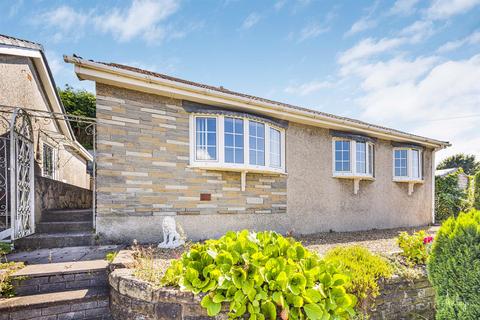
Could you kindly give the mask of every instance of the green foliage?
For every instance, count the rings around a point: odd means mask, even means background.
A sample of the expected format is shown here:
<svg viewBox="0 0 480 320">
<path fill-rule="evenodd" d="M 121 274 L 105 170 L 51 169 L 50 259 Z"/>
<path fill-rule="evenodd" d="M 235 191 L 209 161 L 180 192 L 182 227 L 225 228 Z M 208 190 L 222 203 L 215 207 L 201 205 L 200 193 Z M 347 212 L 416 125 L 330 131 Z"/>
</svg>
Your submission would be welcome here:
<svg viewBox="0 0 480 320">
<path fill-rule="evenodd" d="M 373 254 L 367 249 L 361 246 L 350 246 L 346 247 L 337 247 L 330 250 L 326 253 L 325 260 L 339 266 L 340 271 L 344 272 L 351 278 L 346 287 L 347 292 L 354 294 L 359 299 L 358 309 L 362 310 L 363 314 L 367 313 L 374 298 L 379 295 L 378 281 L 382 278 L 387 278 L 391 277 L 393 273 L 393 269 L 389 262 L 383 257 Z"/>
<path fill-rule="evenodd" d="M 442 221 L 452 216 L 456 217 L 460 211 L 467 211 L 471 209 L 473 204 L 473 194 L 470 189 L 462 190 L 458 187 L 458 175 L 464 172 L 460 169 L 458 171 L 443 177 L 436 177 L 435 182 L 435 217 L 436 221 Z"/>
<path fill-rule="evenodd" d="M 109 262 L 110 263 L 112 263 L 116 256 L 117 256 L 118 252 L 116 251 L 111 251 L 113 252 L 108 252 L 105 257 L 105 260 Z"/>
<path fill-rule="evenodd" d="M 12 251 L 12 247 L 10 243 L 2 242 L 0 242 L 0 263 L 4 258 L 6 262 L 6 255 L 10 253 Z"/>
<path fill-rule="evenodd" d="M 436 237 L 427 266 L 430 280 L 436 291 L 437 313 L 436 318 L 440 320 L 447 319 L 480 319 L 480 211 L 472 210 L 467 213 L 462 213 L 456 218 L 451 217 L 443 223 Z"/>
<path fill-rule="evenodd" d="M 15 296 L 14 286 L 11 284 L 11 275 L 16 271 L 24 267 L 23 262 L 8 262 L 4 263 L 0 263 L 0 298 L 9 298 Z"/>
<path fill-rule="evenodd" d="M 428 239 L 429 235 L 423 229 L 410 235 L 406 232 L 401 232 L 397 238 L 397 242 L 398 246 L 402 249 L 402 254 L 409 263 L 413 265 L 422 264 L 426 264 L 429 255 L 429 251 L 430 243 L 425 243 L 425 239 Z"/>
<path fill-rule="evenodd" d="M 229 318 L 238 318 L 248 313 L 251 319 L 308 319 L 347 319 L 354 315 L 355 296 L 347 293 L 345 287 L 349 280 L 348 276 L 338 270 L 333 264 L 325 262 L 318 255 L 307 250 L 299 243 L 290 238 L 285 238 L 274 232 L 253 233 L 245 230 L 240 232 L 229 232 L 218 240 L 208 240 L 203 244 L 194 244 L 189 252 L 184 253 L 180 260 L 175 260 L 165 274 L 163 281 L 164 285 L 178 285 L 182 289 L 198 294 L 204 294 L 201 304 L 207 311 L 208 315 L 213 316 L 221 311 L 222 303 L 229 304 Z"/>
<path fill-rule="evenodd" d="M 93 94 L 85 90 L 77 90 L 66 84 L 65 89 L 57 88 L 62 102 L 65 108 L 66 113 L 78 116 L 82 116 L 86 117 L 95 118 L 96 114 L 96 99 Z M 86 149 L 93 149 L 93 136 L 86 133 L 85 129 L 88 125 L 87 123 L 71 121 L 70 123 L 77 139 Z"/>
<path fill-rule="evenodd" d="M 462 168 L 464 172 L 468 175 L 474 175 L 480 171 L 480 162 L 476 161 L 475 155 L 468 155 L 461 153 L 449 157 L 443 160 L 437 167 L 437 169 L 460 168 Z"/>
<path fill-rule="evenodd" d="M 478 172 L 473 178 L 474 199 L 474 203 L 473 205 L 475 209 L 480 210 L 480 172 Z"/>
</svg>

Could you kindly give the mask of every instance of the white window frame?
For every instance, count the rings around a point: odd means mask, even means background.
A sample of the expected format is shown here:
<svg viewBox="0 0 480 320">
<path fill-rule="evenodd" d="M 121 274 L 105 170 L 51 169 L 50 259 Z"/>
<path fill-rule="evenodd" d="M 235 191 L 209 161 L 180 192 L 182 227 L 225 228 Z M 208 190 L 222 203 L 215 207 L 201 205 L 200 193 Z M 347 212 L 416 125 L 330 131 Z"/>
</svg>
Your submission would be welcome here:
<svg viewBox="0 0 480 320">
<path fill-rule="evenodd" d="M 357 141 L 352 139 L 339 137 L 333 137 L 332 142 L 332 176 L 338 178 L 344 178 L 366 180 L 374 180 L 374 175 L 375 169 L 374 167 L 375 163 L 374 159 L 370 159 L 370 155 L 368 151 L 370 145 L 373 149 L 373 157 L 375 154 L 375 145 L 371 142 L 365 141 L 365 161 L 366 168 L 365 173 L 357 172 L 356 163 L 356 149 Z M 335 162 L 336 164 L 335 143 L 337 141 L 350 141 L 350 171 L 336 171 Z M 373 172 L 369 173 L 369 168 L 370 160 L 372 160 L 372 171 Z"/>
<path fill-rule="evenodd" d="M 196 146 L 197 148 L 196 120 L 197 116 L 194 120 L 194 127 L 195 125 L 193 141 L 194 151 L 193 157 L 196 162 L 218 162 L 219 156 L 219 148 L 218 150 L 219 142 L 219 123 L 217 118 L 216 117 L 204 116 L 198 116 L 198 118 L 215 118 L 216 122 L 216 159 L 197 159 L 197 155 Z M 207 148 L 207 154 L 208 152 L 208 147 Z M 208 142 L 207 142 L 207 146 L 208 146 Z M 208 141 L 208 137 L 207 140 Z"/>
<path fill-rule="evenodd" d="M 420 183 L 424 181 L 423 176 L 423 150 L 418 148 L 400 147 L 394 147 L 392 153 L 392 171 L 393 181 L 400 182 L 413 182 Z M 395 152 L 400 150 L 407 150 L 407 176 L 396 176 L 395 169 Z M 413 173 L 413 151 L 418 151 L 419 163 L 418 168 L 419 166 L 419 177 L 415 177 Z"/>
<path fill-rule="evenodd" d="M 235 115 L 217 115 L 196 113 L 190 115 L 189 124 L 189 129 L 190 137 L 189 141 L 190 149 L 190 166 L 214 170 L 244 172 L 273 173 L 286 174 L 285 157 L 285 129 L 274 125 L 269 122 L 260 119 L 250 120 L 249 118 Z M 217 160 L 196 160 L 195 156 L 196 154 L 196 117 L 208 117 L 217 119 Z M 229 163 L 225 162 L 225 139 L 224 124 L 225 118 L 235 118 L 244 120 L 244 163 Z M 249 149 L 249 121 L 259 122 L 265 124 L 265 166 L 249 164 Z M 280 131 L 280 137 L 281 167 L 271 166 L 270 161 L 270 128 Z"/>
<path fill-rule="evenodd" d="M 56 168 L 57 164 L 57 156 L 56 149 L 50 144 L 42 141 L 42 167 L 41 165 L 42 172 L 42 176 L 45 177 L 52 179 L 57 179 L 57 172 Z M 45 162 L 44 154 L 44 150 L 45 146 L 49 147 L 52 151 L 52 175 L 50 176 L 46 175 L 45 171 L 44 170 L 44 160 Z"/>
</svg>

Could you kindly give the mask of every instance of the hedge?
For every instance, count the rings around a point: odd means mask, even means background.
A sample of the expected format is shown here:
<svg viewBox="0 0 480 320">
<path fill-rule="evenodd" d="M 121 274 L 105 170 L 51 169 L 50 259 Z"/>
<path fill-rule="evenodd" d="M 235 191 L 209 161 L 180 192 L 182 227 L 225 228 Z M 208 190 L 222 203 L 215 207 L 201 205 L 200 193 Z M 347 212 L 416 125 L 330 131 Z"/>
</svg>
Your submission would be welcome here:
<svg viewBox="0 0 480 320">
<path fill-rule="evenodd" d="M 461 190 L 458 186 L 458 175 L 464 172 L 461 168 L 457 171 L 444 177 L 436 177 L 435 182 L 435 221 L 442 221 L 452 216 L 456 217 L 460 211 L 467 211 L 473 208 L 475 193 L 473 180 L 470 176 L 467 190 Z"/>
</svg>

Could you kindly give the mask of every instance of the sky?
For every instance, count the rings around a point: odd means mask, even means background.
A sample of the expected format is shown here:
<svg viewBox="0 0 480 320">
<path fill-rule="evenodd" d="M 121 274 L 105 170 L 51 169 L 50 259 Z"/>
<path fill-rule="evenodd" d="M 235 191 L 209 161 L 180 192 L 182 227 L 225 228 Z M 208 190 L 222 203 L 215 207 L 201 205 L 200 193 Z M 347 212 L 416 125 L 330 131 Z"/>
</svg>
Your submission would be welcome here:
<svg viewBox="0 0 480 320">
<path fill-rule="evenodd" d="M 86 0 L 54 1 L 40 0 L 20 1 L 0 0 L 0 33 L 38 42 L 44 46 L 48 60 L 58 86 L 69 85 L 94 92 L 93 82 L 77 80 L 72 66 L 63 62 L 62 55 L 74 53 L 84 58 L 108 62 L 116 62 L 279 101 L 365 121 L 453 143 L 451 147 L 437 153 L 437 161 L 458 152 L 473 154 L 480 158 L 480 0 L 394 0 L 390 1 L 266 0 L 259 1 L 225 0 L 160 0 L 90 1 Z"/>
</svg>

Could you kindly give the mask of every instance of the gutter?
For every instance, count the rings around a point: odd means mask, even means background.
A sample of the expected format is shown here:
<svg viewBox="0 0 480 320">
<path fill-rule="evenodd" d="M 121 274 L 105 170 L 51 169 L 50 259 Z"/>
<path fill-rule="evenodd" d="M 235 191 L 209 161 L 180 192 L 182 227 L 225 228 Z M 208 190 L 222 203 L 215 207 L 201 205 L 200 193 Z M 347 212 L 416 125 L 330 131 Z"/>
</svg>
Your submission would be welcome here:
<svg viewBox="0 0 480 320">
<path fill-rule="evenodd" d="M 283 113 L 280 115 L 276 114 L 276 117 L 283 119 L 296 119 L 290 121 L 297 122 L 302 122 L 298 120 L 306 122 L 313 122 L 327 127 L 342 128 L 345 130 L 357 129 L 358 131 L 388 138 L 392 141 L 392 138 L 402 141 L 414 141 L 423 145 L 438 149 L 442 149 L 452 145 L 446 142 L 401 132 L 387 128 L 381 128 L 367 123 L 359 122 L 343 118 L 330 117 L 315 112 L 263 101 L 210 89 L 161 78 L 132 71 L 118 68 L 72 56 L 64 56 L 64 62 L 75 64 L 75 71 L 80 79 L 88 79 L 96 81 L 99 80 L 108 80 L 105 73 L 122 78 L 140 81 L 146 83 L 143 85 L 130 82 L 131 86 L 148 88 L 151 91 L 164 91 L 169 93 L 172 98 L 177 94 L 187 96 L 201 95 L 203 99 L 207 100 L 222 99 L 225 104 L 231 103 L 235 106 L 240 107 L 260 108 L 264 111 L 277 112 Z M 122 83 L 118 80 L 110 80 L 115 81 Z"/>
</svg>

